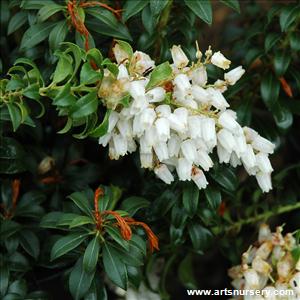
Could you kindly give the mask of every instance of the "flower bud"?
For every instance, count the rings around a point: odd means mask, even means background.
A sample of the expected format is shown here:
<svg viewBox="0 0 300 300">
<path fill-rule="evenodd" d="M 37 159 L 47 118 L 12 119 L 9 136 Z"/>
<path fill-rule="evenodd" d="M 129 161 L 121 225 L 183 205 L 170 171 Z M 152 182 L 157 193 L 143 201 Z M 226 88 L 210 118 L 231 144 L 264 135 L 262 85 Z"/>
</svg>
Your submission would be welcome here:
<svg viewBox="0 0 300 300">
<path fill-rule="evenodd" d="M 160 142 L 156 143 L 153 147 L 156 154 L 159 160 L 161 161 L 165 160 L 169 158 L 168 152 L 168 148 L 166 143 L 164 142 Z"/>
<path fill-rule="evenodd" d="M 181 68 L 186 67 L 189 61 L 183 50 L 182 51 L 181 46 L 176 46 L 174 45 L 171 50 L 171 52 L 172 58 L 174 63 L 177 68 Z"/>
<path fill-rule="evenodd" d="M 199 189 L 204 189 L 206 188 L 208 184 L 207 180 L 203 171 L 198 168 L 194 167 L 193 166 L 192 173 L 192 179 Z"/>
<path fill-rule="evenodd" d="M 246 284 L 249 289 L 258 289 L 260 281 L 259 279 L 259 275 L 257 273 L 254 269 L 249 269 L 245 271 L 244 270 L 245 286 Z"/>
<path fill-rule="evenodd" d="M 192 162 L 189 160 L 185 158 L 180 158 L 179 157 L 178 162 L 176 169 L 178 175 L 180 180 L 184 181 L 187 180 L 191 180 L 192 166 Z"/>
<path fill-rule="evenodd" d="M 194 161 L 195 161 L 197 154 L 197 150 L 195 144 L 192 139 L 187 139 L 181 143 L 181 150 L 183 155 L 189 160 L 193 162 Z"/>
<path fill-rule="evenodd" d="M 224 74 L 224 78 L 230 85 L 234 85 L 242 76 L 245 72 L 245 70 L 241 67 L 243 66 L 239 66 L 228 72 Z"/>
<path fill-rule="evenodd" d="M 225 148 L 230 154 L 235 147 L 235 141 L 233 136 L 231 132 L 224 128 L 220 130 L 217 135 L 218 141 L 224 149 Z"/>
<path fill-rule="evenodd" d="M 256 174 L 256 178 L 259 186 L 263 192 L 270 192 L 268 191 L 272 190 L 272 186 L 271 177 L 270 173 L 265 173 L 259 172 Z"/>
<path fill-rule="evenodd" d="M 272 238 L 272 234 L 270 228 L 267 224 L 261 224 L 259 230 L 258 235 L 258 239 L 259 243 L 260 243 L 271 240 Z"/>
<path fill-rule="evenodd" d="M 157 176 L 158 177 L 163 181 L 168 184 L 170 184 L 173 180 L 174 182 L 174 178 L 173 176 L 166 165 L 164 164 L 160 164 L 160 165 L 154 168 L 154 172 Z"/>
<path fill-rule="evenodd" d="M 151 103 L 160 102 L 164 100 L 165 96 L 165 90 L 161 87 L 155 87 L 146 93 L 146 97 L 149 103 Z"/>
<path fill-rule="evenodd" d="M 270 255 L 273 248 L 272 242 L 271 241 L 267 241 L 263 243 L 257 250 L 255 255 L 260 257 L 260 258 L 264 260 L 268 259 L 269 255 Z"/>
<path fill-rule="evenodd" d="M 265 261 L 260 257 L 256 255 L 252 262 L 252 268 L 256 271 L 265 275 L 267 275 L 271 272 L 272 268 L 269 263 L 268 263 Z"/>
<path fill-rule="evenodd" d="M 279 279 L 283 280 L 287 278 L 289 275 L 292 269 L 293 265 L 294 264 L 293 259 L 290 254 L 291 253 L 287 253 L 277 264 L 277 271 L 279 278 Z"/>
<path fill-rule="evenodd" d="M 231 61 L 225 58 L 223 54 L 219 51 L 213 54 L 211 58 L 211 63 L 220 68 L 224 69 L 228 69 L 231 63 Z"/>
</svg>

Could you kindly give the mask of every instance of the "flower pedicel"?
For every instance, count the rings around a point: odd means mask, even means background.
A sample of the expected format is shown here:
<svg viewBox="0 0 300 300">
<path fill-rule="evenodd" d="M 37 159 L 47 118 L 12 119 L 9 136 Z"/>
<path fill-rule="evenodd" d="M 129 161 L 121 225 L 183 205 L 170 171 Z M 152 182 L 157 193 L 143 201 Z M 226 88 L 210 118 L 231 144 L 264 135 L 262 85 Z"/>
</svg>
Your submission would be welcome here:
<svg viewBox="0 0 300 300">
<path fill-rule="evenodd" d="M 173 46 L 171 50 L 173 61 L 171 66 L 165 63 L 153 70 L 157 73 L 152 77 L 151 71 L 155 67 L 154 62 L 148 55 L 138 51 L 130 55 L 124 44 L 117 43 L 113 49 L 119 71 L 116 78 L 107 68 L 104 73 L 104 77 L 98 93 L 107 107 L 111 109 L 107 133 L 99 139 L 99 143 L 104 146 L 109 145 L 109 155 L 111 159 L 118 159 L 122 156 L 135 151 L 139 148 L 141 167 L 153 170 L 157 177 L 169 185 L 174 179 L 174 173 L 175 169 L 180 181 L 193 180 L 200 190 L 206 187 L 208 183 L 205 174 L 214 164 L 210 156 L 213 150 L 216 149 L 220 163 L 228 163 L 234 167 L 242 164 L 249 175 L 255 176 L 259 185 L 263 192 L 267 192 L 272 189 L 271 178 L 272 167 L 268 157 L 274 150 L 274 145 L 249 127 L 241 127 L 237 121 L 236 113 L 231 109 L 223 94 L 227 87 L 235 84 L 246 71 L 240 66 L 224 74 L 224 79 L 218 80 L 213 84 L 207 84 L 206 65 L 212 64 L 224 70 L 229 68 L 231 62 L 219 52 L 213 53 L 210 47 L 205 53 L 205 58 L 198 49 L 196 55 L 197 61 L 188 66 L 189 60 L 180 46 Z M 159 72 L 170 72 L 166 79 Z M 119 105 L 125 98 L 128 105 Z M 167 68 L 162 69 L 163 65 Z"/>
</svg>

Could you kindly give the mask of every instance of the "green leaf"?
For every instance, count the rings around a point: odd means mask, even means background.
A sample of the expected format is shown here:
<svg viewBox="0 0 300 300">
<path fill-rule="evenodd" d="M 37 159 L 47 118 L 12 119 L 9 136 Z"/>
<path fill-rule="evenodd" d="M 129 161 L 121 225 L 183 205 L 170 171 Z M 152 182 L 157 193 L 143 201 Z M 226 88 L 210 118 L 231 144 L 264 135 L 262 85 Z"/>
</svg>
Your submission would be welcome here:
<svg viewBox="0 0 300 300">
<path fill-rule="evenodd" d="M 199 190 L 197 186 L 195 184 L 191 183 L 187 183 L 184 188 L 183 191 L 183 197 L 182 195 L 183 205 L 184 207 L 190 216 L 193 216 L 197 211 L 199 199 Z"/>
<path fill-rule="evenodd" d="M 111 60 L 107 58 L 105 58 L 102 63 L 102 65 L 106 67 L 116 78 L 118 75 L 119 70 L 117 64 L 111 62 Z"/>
<path fill-rule="evenodd" d="M 267 52 L 277 44 L 281 37 L 279 34 L 275 33 L 270 33 L 266 36 L 264 44 L 265 50 L 265 52 Z"/>
<path fill-rule="evenodd" d="M 90 203 L 85 194 L 81 192 L 76 192 L 72 194 L 67 197 L 72 200 L 80 210 L 88 216 L 92 217 L 93 218 L 92 208 L 90 205 Z"/>
<path fill-rule="evenodd" d="M 59 227 L 57 225 L 58 221 L 61 217 L 63 214 L 63 212 L 57 211 L 53 211 L 43 216 L 40 222 L 39 226 L 43 228 L 55 228 Z"/>
<path fill-rule="evenodd" d="M 295 51 L 299 51 L 300 49 L 300 33 L 298 32 L 293 32 L 292 34 L 291 32 L 290 39 L 290 45 L 292 50 Z"/>
<path fill-rule="evenodd" d="M 13 128 L 14 133 L 18 128 L 22 122 L 22 115 L 20 110 L 18 106 L 13 103 L 8 102 L 7 105 L 7 106 L 12 123 L 13 127 Z"/>
<path fill-rule="evenodd" d="M 147 207 L 150 205 L 150 201 L 144 198 L 135 196 L 131 196 L 122 201 L 121 209 L 127 211 L 129 215 L 133 216 L 139 210 Z"/>
<path fill-rule="evenodd" d="M 189 0 L 184 0 L 185 4 L 193 11 L 193 13 L 205 22 L 210 25 L 212 24 L 212 9 L 211 4 L 209 0 L 203 0 L 199 1 Z"/>
<path fill-rule="evenodd" d="M 14 234 L 18 231 L 19 231 L 21 227 L 20 224 L 16 223 L 15 221 L 9 220 L 3 220 L 1 223 L 0 231 L 1 235 L 0 235 L 2 240 L 4 240 L 8 238 Z"/>
<path fill-rule="evenodd" d="M 26 87 L 23 91 L 23 95 L 27 97 L 28 98 L 35 100 L 39 100 L 40 98 L 39 89 L 39 85 L 37 83 L 33 83 L 35 84 L 32 84 Z M 42 105 L 41 103 L 40 105 Z"/>
<path fill-rule="evenodd" d="M 133 50 L 130 44 L 124 41 L 120 40 L 116 40 L 116 44 L 117 42 L 118 44 L 119 45 L 121 50 L 122 50 L 126 53 L 127 53 L 129 60 L 130 60 L 133 55 Z"/>
<path fill-rule="evenodd" d="M 8 26 L 8 30 L 7 34 L 9 35 L 17 30 L 24 25 L 27 20 L 27 13 L 24 11 L 18 11 L 10 20 Z"/>
<path fill-rule="evenodd" d="M 72 62 L 70 55 L 58 53 L 57 55 L 59 56 L 59 60 L 54 73 L 53 78 L 53 82 L 58 83 L 64 80 L 73 73 Z"/>
<path fill-rule="evenodd" d="M 70 226 L 70 225 L 73 221 L 76 218 L 80 216 L 80 215 L 73 213 L 63 213 L 60 217 L 57 223 L 58 226 Z"/>
<path fill-rule="evenodd" d="M 99 67 L 101 66 L 103 59 L 103 57 L 99 49 L 95 48 L 93 48 L 89 50 L 86 55 L 89 60 L 94 62 Z"/>
<path fill-rule="evenodd" d="M 38 23 L 40 24 L 35 24 L 28 28 L 24 34 L 21 41 L 20 48 L 22 50 L 24 50 L 32 48 L 44 40 L 48 37 L 52 29 L 55 25 L 55 23 Z"/>
<path fill-rule="evenodd" d="M 287 70 L 289 66 L 291 59 L 291 54 L 286 51 L 276 51 L 274 58 L 274 66 L 275 72 L 277 76 L 282 76 Z"/>
<path fill-rule="evenodd" d="M 152 14 L 152 15 L 156 17 L 160 15 L 163 10 L 169 2 L 168 0 L 151 0 L 150 3 L 150 7 Z"/>
<path fill-rule="evenodd" d="M 45 5 L 53 3 L 55 3 L 51 0 L 47 0 L 47 2 L 38 0 L 24 0 L 26 1 L 22 1 L 20 7 L 24 9 L 39 9 Z"/>
<path fill-rule="evenodd" d="M 129 18 L 130 18 L 135 15 L 145 7 L 149 2 L 149 0 L 127 0 L 124 6 L 123 7 L 123 11 L 122 18 L 125 23 Z"/>
<path fill-rule="evenodd" d="M 118 27 L 118 21 L 112 12 L 103 9 L 99 10 L 98 8 L 88 8 L 84 11 L 86 11 L 86 13 L 92 16 L 101 21 L 111 28 L 117 29 Z"/>
<path fill-rule="evenodd" d="M 64 10 L 64 7 L 55 3 L 51 3 L 46 5 L 41 8 L 40 9 L 37 14 L 37 21 L 38 23 L 42 23 L 43 22 L 56 13 L 60 11 Z"/>
<path fill-rule="evenodd" d="M 87 216 L 79 216 L 75 218 L 74 218 L 70 224 L 69 227 L 72 228 L 88 224 L 93 224 L 95 223 L 93 219 Z"/>
<path fill-rule="evenodd" d="M 127 289 L 127 286 L 128 280 L 126 267 L 119 257 L 114 248 L 107 243 L 104 243 L 103 254 L 103 259 L 104 269 L 107 275 L 113 283 L 125 290 Z"/>
<path fill-rule="evenodd" d="M 209 186 L 204 190 L 206 198 L 206 199 L 209 205 L 212 209 L 217 210 L 219 207 L 221 203 L 221 192 L 216 189 L 210 186 Z"/>
<path fill-rule="evenodd" d="M 1 173 L 8 174 L 13 174 L 25 171 L 26 167 L 24 163 L 24 159 L 26 155 L 21 145 L 15 140 L 11 138 L 5 137 L 6 138 L 2 138 L 0 145 L 0 167 Z"/>
<path fill-rule="evenodd" d="M 289 5 L 283 8 L 280 14 L 279 18 L 281 30 L 283 32 L 287 31 L 290 26 L 296 19 L 299 15 L 300 10 L 300 6 L 299 5 L 295 5 L 291 4 L 293 5 Z"/>
<path fill-rule="evenodd" d="M 300 257 L 300 246 L 298 246 L 294 248 L 291 252 L 293 258 L 295 263 L 297 263 L 299 261 Z"/>
<path fill-rule="evenodd" d="M 209 245 L 212 239 L 212 234 L 210 231 L 199 224 L 193 223 L 195 224 L 192 224 L 188 227 L 189 235 L 191 239 L 194 249 L 200 251 L 198 250 L 202 251 L 206 249 Z"/>
<path fill-rule="evenodd" d="M 74 95 L 71 92 L 71 85 L 68 81 L 63 87 L 57 94 L 53 100 L 53 104 L 58 106 L 65 107 L 74 105 L 76 103 L 76 99 Z"/>
<path fill-rule="evenodd" d="M 274 107 L 277 102 L 279 94 L 280 86 L 278 79 L 270 72 L 269 72 L 262 78 L 260 89 L 262 98 L 265 104 L 271 111 L 273 107 Z"/>
<path fill-rule="evenodd" d="M 231 192 L 235 191 L 237 187 L 238 183 L 236 175 L 234 171 L 227 167 L 220 165 L 210 174 L 213 179 L 223 187 L 227 190 Z"/>
<path fill-rule="evenodd" d="M 97 92 L 95 91 L 96 92 L 91 92 L 87 94 L 78 100 L 72 108 L 72 112 L 71 116 L 74 118 L 82 118 L 87 116 L 97 111 L 98 103 Z"/>
<path fill-rule="evenodd" d="M 57 240 L 53 247 L 51 251 L 51 261 L 60 257 L 69 252 L 78 246 L 87 238 L 87 234 L 77 233 L 73 233 L 61 238 Z"/>
<path fill-rule="evenodd" d="M 89 131 L 89 136 L 97 138 L 102 136 L 106 134 L 108 129 L 109 123 L 109 116 L 111 112 L 111 110 L 107 109 L 103 120 L 102 123 L 95 128 L 90 132 Z"/>
<path fill-rule="evenodd" d="M 80 84 L 84 84 L 86 85 L 94 83 L 102 79 L 102 73 L 95 71 L 92 67 L 90 63 L 91 62 L 87 62 L 85 63 L 84 63 L 81 69 L 80 76 Z"/>
<path fill-rule="evenodd" d="M 68 25 L 66 20 L 65 20 L 58 22 L 55 26 L 51 31 L 49 35 L 49 45 L 52 50 L 54 50 L 58 48 L 60 44 L 60 43 L 64 41 L 67 35 L 68 31 Z"/>
<path fill-rule="evenodd" d="M 117 228 L 113 226 L 107 226 L 106 225 L 105 230 L 114 241 L 115 241 L 122 247 L 127 251 L 129 250 L 129 245 L 128 241 L 124 240 L 120 233 L 120 230 Z"/>
<path fill-rule="evenodd" d="M 91 240 L 86 249 L 84 254 L 83 261 L 83 267 L 85 271 L 89 273 L 95 271 L 98 259 L 100 247 L 99 239 L 97 235 L 96 235 L 93 240 Z"/>
<path fill-rule="evenodd" d="M 40 247 L 39 240 L 35 234 L 31 231 L 27 230 L 22 230 L 20 233 L 20 243 L 24 250 L 30 255 L 36 259 L 38 258 L 40 250 Z"/>
<path fill-rule="evenodd" d="M 2 258 L 1 257 L 0 266 L 0 279 L 1 277 L 0 284 L 0 296 L 4 296 L 6 293 L 8 286 L 9 282 L 9 278 L 10 274 L 9 269 L 6 263 L 4 263 Z"/>
<path fill-rule="evenodd" d="M 235 10 L 239 13 L 240 13 L 240 5 L 238 0 L 220 0 L 220 2 L 229 7 Z"/>
<path fill-rule="evenodd" d="M 67 132 L 71 129 L 73 123 L 71 117 L 70 119 L 68 116 L 67 121 L 65 125 L 62 129 L 57 132 L 59 134 L 63 134 Z"/>
<path fill-rule="evenodd" d="M 169 80 L 171 80 L 172 73 L 172 69 L 169 63 L 170 62 L 165 62 L 155 67 L 155 68 L 151 73 L 149 82 L 148 83 L 146 87 L 148 90 L 156 86 L 160 85 L 165 82 Z"/>
<path fill-rule="evenodd" d="M 193 273 L 194 266 L 191 253 L 190 255 L 189 253 L 181 262 L 178 269 L 178 276 L 180 281 L 184 287 L 191 289 L 196 289 L 197 287 L 197 282 L 195 278 L 194 271 Z"/>
<path fill-rule="evenodd" d="M 21 280 L 16 280 L 10 284 L 9 288 L 8 289 L 8 293 L 15 294 L 16 294 L 22 297 L 24 300 L 27 293 L 27 288 L 26 281 L 23 279 L 19 279 Z"/>
<path fill-rule="evenodd" d="M 83 259 L 82 257 L 77 260 L 77 261 L 73 269 L 70 274 L 69 281 L 69 289 L 73 297 L 73 299 L 78 300 L 82 299 L 86 293 L 87 293 L 90 288 L 91 285 L 94 278 L 94 272 L 88 273 L 83 269 Z"/>
</svg>

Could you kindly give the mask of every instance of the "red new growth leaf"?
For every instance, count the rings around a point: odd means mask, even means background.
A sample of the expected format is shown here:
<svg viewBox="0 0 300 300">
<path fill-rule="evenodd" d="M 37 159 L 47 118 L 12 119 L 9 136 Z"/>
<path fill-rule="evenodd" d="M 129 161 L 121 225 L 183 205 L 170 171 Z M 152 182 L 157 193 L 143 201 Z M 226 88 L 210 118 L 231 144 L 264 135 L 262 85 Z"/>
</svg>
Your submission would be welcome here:
<svg viewBox="0 0 300 300">
<path fill-rule="evenodd" d="M 130 218 L 125 218 L 127 224 L 135 226 L 142 226 L 145 231 L 148 237 L 149 243 L 149 247 L 151 252 L 153 252 L 155 248 L 155 250 L 159 250 L 158 239 L 156 235 L 153 232 L 148 225 L 142 222 L 135 221 L 134 219 Z"/>
<path fill-rule="evenodd" d="M 292 90 L 290 86 L 287 82 L 284 77 L 280 77 L 279 80 L 283 89 L 287 96 L 288 95 L 291 99 L 293 96 Z"/>
<path fill-rule="evenodd" d="M 101 216 L 99 210 L 99 197 L 104 195 L 104 193 L 102 189 L 101 188 L 97 188 L 94 194 L 94 217 L 95 215 L 97 229 L 100 229 L 102 224 Z"/>
<path fill-rule="evenodd" d="M 14 181 L 13 179 L 12 186 L 12 206 L 14 210 L 16 208 L 17 200 L 19 195 L 20 187 L 20 181 L 19 179 L 15 179 Z"/>
<path fill-rule="evenodd" d="M 131 239 L 132 233 L 130 226 L 126 223 L 125 219 L 118 214 L 117 212 L 108 210 L 109 211 L 105 211 L 101 214 L 106 215 L 111 215 L 116 219 L 117 223 L 117 224 L 120 228 L 121 236 L 122 234 L 123 239 L 127 240 L 127 241 Z"/>
</svg>

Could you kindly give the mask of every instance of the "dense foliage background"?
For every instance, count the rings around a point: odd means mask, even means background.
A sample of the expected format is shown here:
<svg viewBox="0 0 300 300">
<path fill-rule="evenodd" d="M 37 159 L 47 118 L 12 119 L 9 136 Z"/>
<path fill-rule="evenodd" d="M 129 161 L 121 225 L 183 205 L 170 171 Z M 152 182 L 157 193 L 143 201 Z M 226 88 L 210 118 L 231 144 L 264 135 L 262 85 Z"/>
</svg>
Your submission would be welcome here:
<svg viewBox="0 0 300 300">
<path fill-rule="evenodd" d="M 0 295 L 6 299 L 114 299 L 113 284 L 125 288 L 129 284 L 137 288 L 142 280 L 151 289 L 160 293 L 161 299 L 186 299 L 185 288 L 221 288 L 230 287 L 227 270 L 231 265 L 239 263 L 241 254 L 255 238 L 258 223 L 268 220 L 273 226 L 285 223 L 285 229 L 292 232 L 299 228 L 300 166 L 299 162 L 300 146 L 299 142 L 300 86 L 299 56 L 300 50 L 300 6 L 298 1 L 220 1 L 180 0 L 73 1 L 1 0 L 1 62 L 0 110 L 1 132 L 0 157 L 1 187 Z M 137 155 L 133 154 L 116 161 L 109 160 L 107 150 L 99 146 L 96 138 L 88 137 L 82 122 L 66 125 L 66 117 L 62 114 L 64 104 L 47 95 L 41 98 L 38 89 L 44 79 L 47 86 L 62 54 L 56 50 L 63 48 L 61 42 L 73 42 L 84 50 L 87 35 L 90 48 L 96 47 L 113 61 L 111 50 L 114 39 L 126 40 L 135 49 L 143 51 L 155 58 L 157 63 L 170 59 L 170 47 L 179 43 L 190 57 L 195 57 L 195 40 L 204 52 L 210 44 L 215 51 L 220 50 L 236 65 L 243 65 L 246 71 L 242 79 L 226 92 L 226 97 L 238 114 L 238 120 L 243 125 L 249 125 L 276 144 L 276 150 L 271 159 L 275 170 L 273 178 L 273 192 L 262 194 L 254 179 L 248 177 L 245 171 L 216 164 L 210 174 L 208 188 L 200 191 L 191 183 L 175 183 L 168 186 L 157 180 L 153 174 L 140 168 Z M 134 238 L 127 243 L 113 225 L 113 215 L 107 217 L 108 226 L 101 249 L 92 243 L 100 236 L 93 236 L 93 193 L 100 184 L 106 194 L 99 210 L 120 211 L 150 226 L 159 239 L 159 250 L 151 254 L 146 248 L 147 237 L 142 227 L 133 228 Z M 85 27 L 75 26 L 69 8 L 71 2 Z M 70 45 L 75 63 L 77 55 L 81 65 L 85 53 Z M 105 108 L 98 105 L 95 112 L 96 118 L 104 119 Z M 211 79 L 219 78 L 218 70 L 212 68 L 208 71 Z M 159 277 L 159 284 L 150 285 L 154 273 Z M 89 52 L 94 60 L 99 52 Z"/>
</svg>

